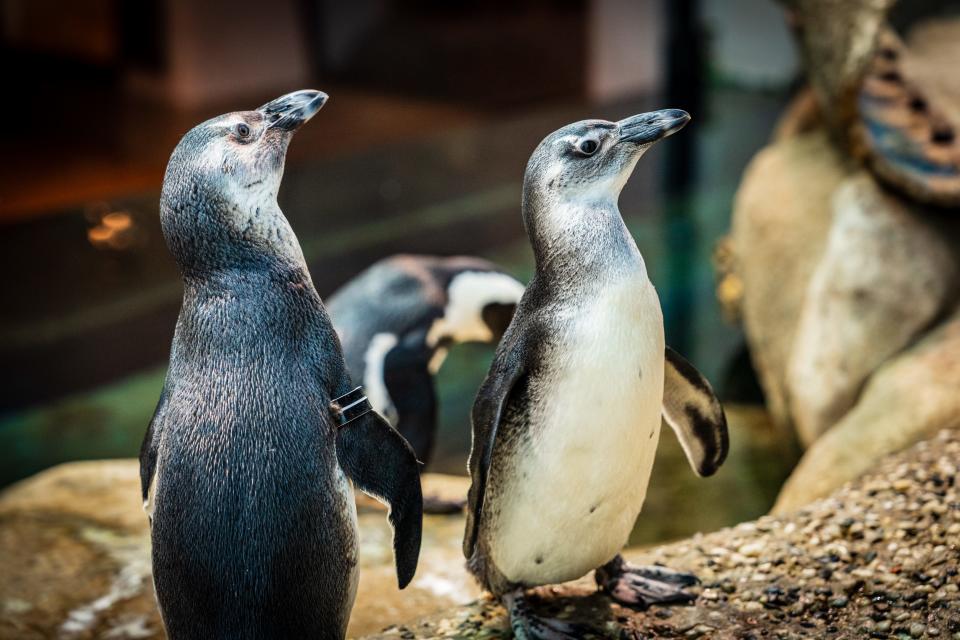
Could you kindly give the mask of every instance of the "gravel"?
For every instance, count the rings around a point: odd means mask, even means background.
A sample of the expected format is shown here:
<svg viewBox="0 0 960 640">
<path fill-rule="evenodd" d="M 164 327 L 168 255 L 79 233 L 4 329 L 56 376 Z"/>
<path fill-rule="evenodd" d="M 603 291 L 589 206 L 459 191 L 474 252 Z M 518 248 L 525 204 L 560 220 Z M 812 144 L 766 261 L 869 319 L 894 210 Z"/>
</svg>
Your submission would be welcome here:
<svg viewBox="0 0 960 640">
<path fill-rule="evenodd" d="M 564 617 L 592 626 L 597 638 L 711 638 L 789 640 L 803 638 L 960 638 L 960 431 L 947 431 L 879 464 L 875 471 L 788 517 L 768 517 L 644 552 L 626 554 L 632 561 L 663 564 L 696 573 L 702 580 L 697 601 L 690 607 L 652 607 L 644 613 L 609 605 L 609 599 L 595 591 L 589 578 L 563 586 L 536 590 L 533 607 L 542 614 Z M 510 638 L 502 608 L 491 600 L 484 601 L 404 627 L 392 627 L 376 638 Z"/>
</svg>

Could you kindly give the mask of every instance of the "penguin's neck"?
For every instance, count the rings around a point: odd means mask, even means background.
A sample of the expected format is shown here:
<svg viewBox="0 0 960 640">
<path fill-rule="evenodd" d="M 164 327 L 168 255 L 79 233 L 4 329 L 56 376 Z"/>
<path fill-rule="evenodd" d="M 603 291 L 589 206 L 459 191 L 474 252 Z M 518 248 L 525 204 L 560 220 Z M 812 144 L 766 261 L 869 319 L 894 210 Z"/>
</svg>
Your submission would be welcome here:
<svg viewBox="0 0 960 640">
<path fill-rule="evenodd" d="M 639 273 L 646 276 L 645 265 L 634 240 L 623 221 L 615 198 L 556 200 L 550 204 L 550 211 L 544 216 L 542 211 L 526 218 L 534 222 L 528 229 L 535 257 L 537 278 L 544 282 L 562 283 L 563 287 L 591 287 L 627 275 Z"/>
<path fill-rule="evenodd" d="M 305 268 L 277 267 L 268 269 L 223 269 L 208 271 L 201 276 L 184 277 L 184 297 L 174 342 L 203 344 L 213 351 L 231 351 L 240 346 L 281 344 L 288 340 L 298 341 L 321 325 L 322 304 Z M 246 352 L 258 358 L 267 355 L 258 349 L 239 350 L 241 356 Z"/>
<path fill-rule="evenodd" d="M 281 260 L 264 264 L 219 268 L 184 274 L 184 303 L 208 303 L 212 301 L 220 301 L 256 307 L 275 307 L 282 311 L 291 305 L 301 305 L 305 298 L 318 297 L 306 266 Z"/>
<path fill-rule="evenodd" d="M 178 192 L 161 200 L 161 220 L 168 245 L 178 263 L 185 280 L 202 280 L 209 277 L 215 278 L 221 273 L 241 270 L 306 271 L 306 262 L 296 235 L 277 203 L 273 192 L 235 194 L 219 199 L 208 197 L 196 202 Z"/>
</svg>

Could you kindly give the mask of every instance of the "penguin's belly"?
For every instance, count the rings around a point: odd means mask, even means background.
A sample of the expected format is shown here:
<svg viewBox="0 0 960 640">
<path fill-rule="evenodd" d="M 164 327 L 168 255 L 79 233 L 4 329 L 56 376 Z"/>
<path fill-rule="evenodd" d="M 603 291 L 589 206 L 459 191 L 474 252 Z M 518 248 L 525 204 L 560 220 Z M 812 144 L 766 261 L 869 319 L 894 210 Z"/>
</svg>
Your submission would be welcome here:
<svg viewBox="0 0 960 640">
<path fill-rule="evenodd" d="M 563 347 L 554 353 L 540 389 L 536 406 L 530 409 L 529 443 L 516 452 L 491 538 L 491 555 L 498 569 L 511 581 L 527 585 L 549 584 L 576 579 L 613 558 L 625 544 L 643 504 L 659 437 L 663 391 L 663 320 L 654 286 L 644 276 L 641 283 L 629 283 L 608 289 L 564 334 Z"/>
</svg>

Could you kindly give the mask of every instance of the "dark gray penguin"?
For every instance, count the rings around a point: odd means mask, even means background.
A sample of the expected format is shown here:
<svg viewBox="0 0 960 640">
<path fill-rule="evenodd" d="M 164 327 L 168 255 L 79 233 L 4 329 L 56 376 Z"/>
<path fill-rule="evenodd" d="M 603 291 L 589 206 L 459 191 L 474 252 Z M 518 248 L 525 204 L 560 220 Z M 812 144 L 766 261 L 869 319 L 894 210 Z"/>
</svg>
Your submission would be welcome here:
<svg viewBox="0 0 960 640">
<path fill-rule="evenodd" d="M 523 191 L 523 218 L 536 260 L 536 271 L 501 342 L 473 407 L 473 444 L 469 464 L 472 477 L 464 549 L 470 569 L 484 587 L 504 600 L 517 638 L 576 638 L 584 632 L 574 625 L 533 615 L 524 600 L 524 588 L 575 580 L 595 569 L 597 582 L 616 602 L 635 607 L 692 599 L 683 587 L 695 583 L 696 577 L 662 568 L 631 566 L 620 555 L 643 504 L 659 438 L 662 415 L 675 431 L 696 474 L 711 475 L 726 457 L 728 441 L 724 411 L 707 382 L 688 362 L 665 346 L 662 310 L 642 257 L 619 212 L 617 200 L 638 159 L 650 145 L 682 128 L 690 118 L 686 111 L 664 110 L 612 122 L 592 120 L 571 124 L 549 135 L 535 150 L 527 166 Z"/>
<path fill-rule="evenodd" d="M 312 282 L 297 239 L 276 202 L 287 148 L 293 132 L 320 109 L 327 97 L 319 91 L 297 91 L 254 110 L 227 114 L 195 126 L 178 144 L 168 164 L 161 197 L 161 222 L 166 241 L 183 274 L 184 298 L 171 349 L 170 364 L 161 398 L 144 440 L 140 457 L 144 505 L 151 520 L 153 574 L 160 609 L 169 638 L 344 638 L 358 579 L 358 533 L 351 483 L 389 503 L 399 584 L 405 587 L 415 572 L 421 540 L 422 500 L 415 454 L 403 438 L 354 391 L 335 332 Z"/>
<path fill-rule="evenodd" d="M 468 342 L 497 343 L 502 336 L 525 287 L 521 283 L 488 261 L 472 257 L 447 257 L 416 255 L 397 255 L 379 261 L 351 280 L 327 299 L 327 307 L 342 344 L 348 368 L 356 384 L 363 385 L 373 407 L 390 421 L 412 446 L 421 462 L 428 463 L 431 458 L 436 430 L 437 406 L 433 377 L 439 370 L 451 345 Z"/>
</svg>

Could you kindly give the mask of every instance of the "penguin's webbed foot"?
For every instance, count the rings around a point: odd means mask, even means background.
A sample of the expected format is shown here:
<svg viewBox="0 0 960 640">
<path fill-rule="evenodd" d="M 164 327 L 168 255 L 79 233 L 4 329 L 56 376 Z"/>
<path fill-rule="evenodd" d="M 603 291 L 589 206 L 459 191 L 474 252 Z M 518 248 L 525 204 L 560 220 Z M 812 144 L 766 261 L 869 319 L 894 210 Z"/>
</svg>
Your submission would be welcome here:
<svg viewBox="0 0 960 640">
<path fill-rule="evenodd" d="M 503 595 L 502 600 L 508 612 L 512 631 L 516 640 L 580 640 L 587 634 L 593 630 L 586 626 L 554 618 L 541 617 L 533 614 L 522 588 Z"/>
<path fill-rule="evenodd" d="M 424 496 L 423 501 L 423 511 L 425 514 L 440 515 L 446 515 L 459 514 L 463 513 L 466 503 L 466 499 L 453 500 L 442 498 L 436 494 L 431 496 Z"/>
<path fill-rule="evenodd" d="M 684 587 L 696 585 L 700 582 L 695 575 L 658 566 L 645 566 L 631 565 L 619 555 L 608 563 L 595 571 L 595 579 L 600 588 L 619 604 L 638 609 L 644 609 L 653 604 L 677 604 L 693 602 L 697 595 L 685 591 Z"/>
</svg>

